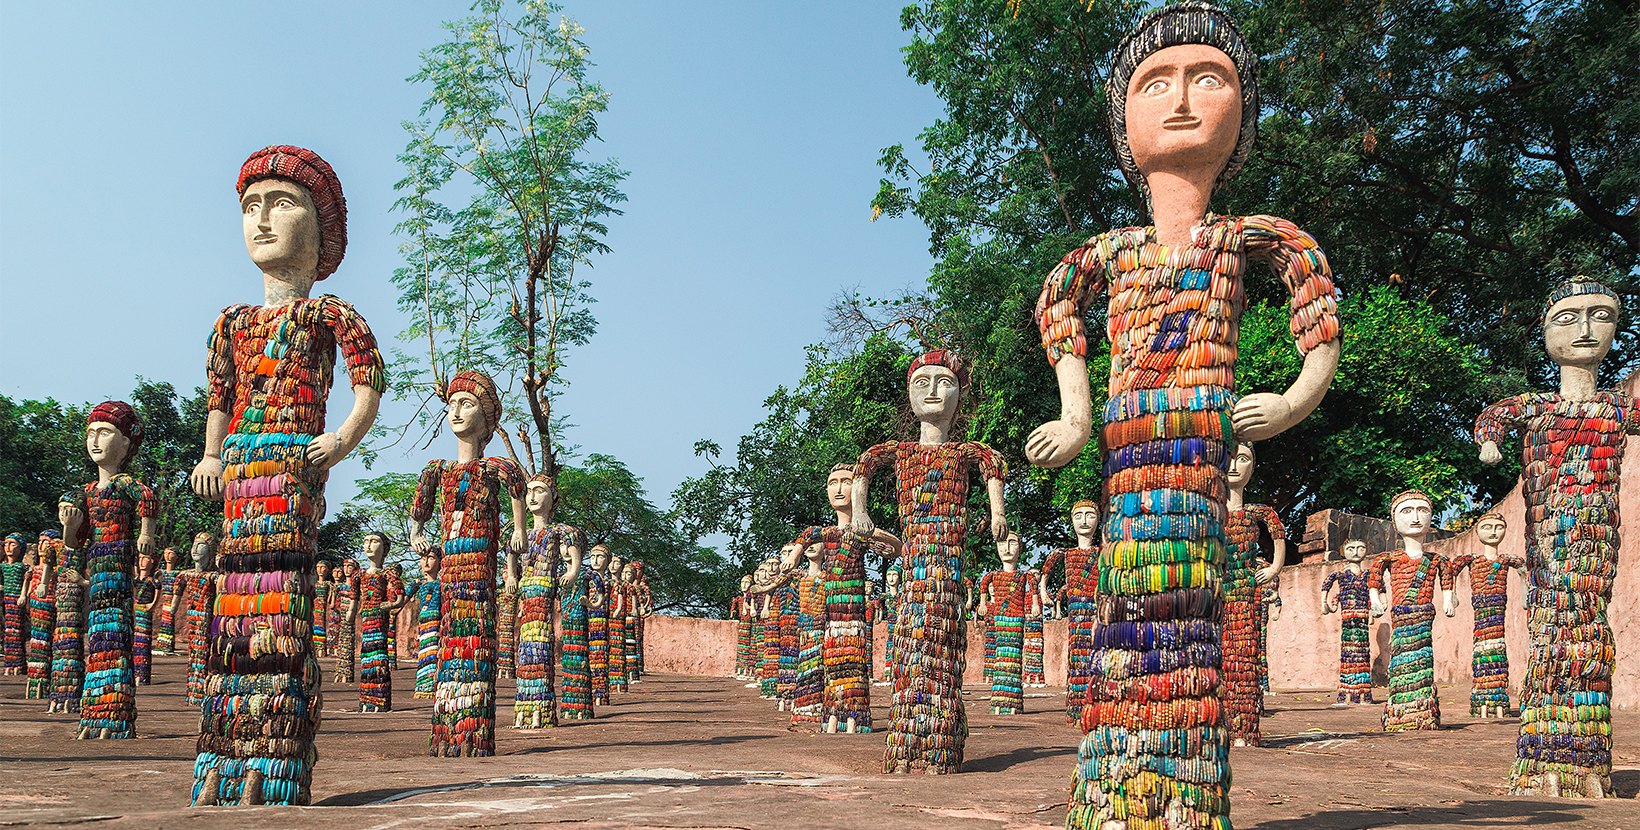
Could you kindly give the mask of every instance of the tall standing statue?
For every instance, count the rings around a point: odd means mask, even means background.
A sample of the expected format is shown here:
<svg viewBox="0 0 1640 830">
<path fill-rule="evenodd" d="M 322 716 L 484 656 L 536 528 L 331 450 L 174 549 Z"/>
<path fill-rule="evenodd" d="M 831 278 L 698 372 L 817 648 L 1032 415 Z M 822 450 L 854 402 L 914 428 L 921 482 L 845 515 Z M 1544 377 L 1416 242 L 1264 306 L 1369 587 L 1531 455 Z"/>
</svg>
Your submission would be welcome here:
<svg viewBox="0 0 1640 830">
<path fill-rule="evenodd" d="M 1390 669 L 1390 695 L 1385 705 L 1383 724 L 1384 731 L 1441 729 L 1438 695 L 1435 684 L 1432 628 L 1435 615 L 1434 590 L 1439 581 L 1445 615 L 1454 616 L 1456 607 L 1450 563 L 1438 553 L 1425 551 L 1422 544 L 1432 526 L 1432 504 L 1428 496 L 1418 491 L 1406 491 L 1393 498 L 1390 510 L 1396 531 L 1404 540 L 1405 550 L 1381 553 L 1374 561 L 1368 575 L 1373 614 L 1378 617 L 1390 610 L 1392 621 Z"/>
<path fill-rule="evenodd" d="M 1186 2 L 1154 10 L 1117 48 L 1106 89 L 1112 142 L 1123 173 L 1147 203 L 1155 225 L 1107 231 L 1072 251 L 1047 278 L 1034 313 L 1060 389 L 1061 418 L 1038 427 L 1026 441 L 1026 456 L 1038 466 L 1059 467 L 1075 459 L 1092 430 L 1084 316 L 1099 293 L 1109 288 L 1110 371 L 1102 443 L 1108 512 L 1100 561 L 1101 592 L 1109 603 L 1095 638 L 1092 708 L 1073 783 L 1067 827 L 1229 826 L 1229 733 L 1220 701 L 1220 582 L 1224 549 L 1225 472 L 1236 441 L 1268 439 L 1297 423 L 1319 404 L 1338 365 L 1339 329 L 1330 268 L 1313 238 L 1288 221 L 1271 216 L 1219 216 L 1208 213 L 1209 196 L 1241 168 L 1252 147 L 1260 114 L 1255 55 L 1225 12 L 1205 3 Z M 1304 358 L 1300 376 L 1285 393 L 1238 394 L 1235 367 L 1247 259 L 1265 259 L 1291 293 L 1291 331 Z M 1129 697 L 1163 683 L 1164 694 Z"/>
<path fill-rule="evenodd" d="M 317 528 L 324 511 L 323 490 L 328 470 L 357 447 L 374 420 L 385 381 L 384 365 L 367 324 L 350 305 L 332 296 L 310 297 L 314 283 L 330 276 L 341 262 L 346 246 L 346 206 L 339 181 L 329 165 L 311 150 L 272 145 L 253 154 L 242 166 L 237 181 L 247 251 L 263 275 L 264 305 L 233 305 L 219 316 L 208 342 L 209 395 L 204 457 L 192 472 L 192 487 L 201 497 L 225 500 L 224 532 L 218 562 L 233 588 L 219 596 L 211 625 L 214 632 L 196 765 L 195 804 L 308 804 L 322 680 L 312 642 L 312 614 Z M 338 430 L 325 433 L 326 407 L 338 346 L 344 357 L 354 398 L 352 409 Z"/>
<path fill-rule="evenodd" d="M 988 665 L 985 672 L 991 683 L 991 714 L 1023 714 L 1023 673 L 1024 619 L 1034 608 L 1040 613 L 1040 590 L 1036 581 L 1017 567 L 1024 543 L 1015 532 L 996 544 L 1002 568 L 985 574 L 980 583 L 977 616 L 983 620 L 990 634 L 992 647 L 987 655 Z"/>
<path fill-rule="evenodd" d="M 629 675 L 627 665 L 627 645 L 626 626 L 628 609 L 629 593 L 624 577 L 624 561 L 619 555 L 611 555 L 604 579 L 606 603 L 608 657 L 607 662 L 609 688 L 611 692 L 624 692 L 629 690 Z"/>
<path fill-rule="evenodd" d="M 642 669 L 642 657 L 638 639 L 643 617 L 646 612 L 641 562 L 633 560 L 626 562 L 621 570 L 621 581 L 625 594 L 623 604 L 624 618 L 623 623 L 626 678 L 628 685 L 639 682 Z"/>
<path fill-rule="evenodd" d="M 750 678 L 750 668 L 752 661 L 752 626 L 753 622 L 751 614 L 752 600 L 749 591 L 752 584 L 752 576 L 746 573 L 740 580 L 739 593 L 731 600 L 731 613 L 737 621 L 736 638 L 736 659 L 734 673 L 736 679 L 745 680 Z"/>
<path fill-rule="evenodd" d="M 836 524 L 829 527 L 810 527 L 795 542 L 806 547 L 817 544 L 824 548 L 825 628 L 823 650 L 825 681 L 823 719 L 825 733 L 872 732 L 870 701 L 871 654 L 870 619 L 866 598 L 865 552 L 870 551 L 886 557 L 899 555 L 900 539 L 879 529 L 872 538 L 858 535 L 852 528 L 854 464 L 838 463 L 829 471 L 826 482 L 827 499 L 836 516 Z"/>
<path fill-rule="evenodd" d="M 1256 462 L 1253 447 L 1244 442 L 1237 445 L 1226 472 L 1228 488 L 1227 517 L 1223 529 L 1227 558 L 1222 582 L 1223 616 L 1224 705 L 1234 746 L 1260 745 L 1261 737 L 1259 724 L 1263 709 L 1263 675 L 1264 633 L 1268 611 L 1261 599 L 1259 587 L 1273 584 L 1285 562 L 1286 546 L 1285 529 L 1278 515 L 1267 505 L 1244 503 L 1245 486 L 1250 482 Z M 1259 543 L 1262 533 L 1268 533 L 1274 547 L 1271 566 L 1259 568 Z"/>
<path fill-rule="evenodd" d="M 335 601 L 335 590 L 336 584 L 331 578 L 331 563 L 326 560 L 318 560 L 315 565 L 316 571 L 312 617 L 312 634 L 316 656 L 328 656 L 330 652 L 329 643 L 332 631 L 328 621 L 331 606 Z"/>
<path fill-rule="evenodd" d="M 3 606 L 3 648 L 0 652 L 0 673 L 11 677 L 26 672 L 25 653 L 27 635 L 25 622 L 27 616 L 24 586 L 29 569 L 22 559 L 27 544 L 22 534 L 14 532 L 4 539 L 4 562 L 0 562 L 0 602 Z"/>
<path fill-rule="evenodd" d="M 363 546 L 368 566 L 354 577 L 355 591 L 348 608 L 349 629 L 358 631 L 360 712 L 373 713 L 392 711 L 392 670 L 395 666 L 388 649 L 391 635 L 389 621 L 404 603 L 403 583 L 384 564 L 392 542 L 382 533 L 370 533 L 363 538 Z"/>
<path fill-rule="evenodd" d="M 1370 633 L 1370 605 L 1368 579 L 1362 564 L 1367 554 L 1367 546 L 1364 540 L 1347 540 L 1339 551 L 1346 564 L 1345 568 L 1328 575 L 1322 583 L 1323 614 L 1337 612 L 1341 614 L 1340 663 L 1338 703 L 1373 703 Z M 1338 590 L 1332 596 L 1327 593 L 1336 585 Z"/>
<path fill-rule="evenodd" d="M 1515 430 L 1523 433 L 1523 449 L 1530 654 L 1522 690 L 1521 729 L 1511 781 L 1514 793 L 1601 797 L 1611 792 L 1611 678 L 1616 657 L 1614 635 L 1607 616 L 1619 548 L 1619 484 L 1627 435 L 1640 434 L 1640 409 L 1627 394 L 1596 388 L 1597 368 L 1613 344 L 1621 306 L 1615 291 L 1582 276 L 1561 284 L 1549 296 L 1544 319 L 1544 345 L 1561 372 L 1559 392 L 1526 393 L 1491 405 L 1477 418 L 1475 436 L 1483 463 L 1501 461 L 1498 443 Z"/>
<path fill-rule="evenodd" d="M 574 585 L 579 582 L 585 538 L 581 529 L 549 520 L 557 503 L 557 483 L 548 475 L 535 475 L 526 486 L 525 502 L 534 523 L 518 589 L 520 626 L 516 668 L 517 686 L 514 708 L 514 726 L 520 728 L 556 727 L 558 721 L 558 705 L 555 695 L 555 682 L 553 636 L 555 600 L 561 594 L 567 598 Z M 590 705 L 590 684 L 582 681 L 576 691 Z M 566 705 L 569 690 L 566 683 Z"/>
<path fill-rule="evenodd" d="M 85 673 L 84 636 L 85 587 L 83 551 L 69 545 L 71 540 L 60 540 L 56 581 L 56 599 L 53 616 L 51 643 L 50 693 L 48 700 L 48 712 L 79 713 Z"/>
<path fill-rule="evenodd" d="M 822 723 L 824 719 L 825 680 L 824 645 L 826 634 L 826 577 L 822 564 L 826 553 L 824 544 L 798 545 L 806 564 L 793 578 L 792 586 L 797 605 L 796 635 L 797 639 L 796 667 L 791 711 L 793 724 Z"/>
<path fill-rule="evenodd" d="M 1508 591 L 1508 570 L 1525 567 L 1524 559 L 1500 553 L 1498 547 L 1506 533 L 1506 522 L 1498 513 L 1487 513 L 1476 520 L 1475 529 L 1483 550 L 1480 556 L 1469 555 L 1453 560 L 1452 567 L 1454 574 L 1467 570 L 1470 575 L 1474 630 L 1472 656 L 1472 688 L 1470 706 L 1471 715 L 1486 718 L 1507 716 L 1510 704 L 1508 693 L 1508 659 L 1505 641 L 1505 614 Z"/>
<path fill-rule="evenodd" d="M 136 704 L 132 574 L 138 549 L 151 555 L 155 550 L 154 534 L 158 503 L 152 490 L 124 471 L 143 441 L 143 423 L 134 409 L 122 400 L 98 404 L 87 418 L 86 451 L 98 469 L 98 481 L 68 492 L 59 503 L 58 512 L 70 558 L 84 561 L 90 578 L 84 581 L 77 569 L 64 570 L 65 577 L 85 591 L 85 659 L 91 668 L 83 680 L 78 738 L 135 738 Z"/>
<path fill-rule="evenodd" d="M 30 623 L 28 644 L 25 655 L 27 675 L 25 699 L 48 699 L 50 691 L 52 644 L 55 626 L 57 579 L 60 553 L 62 549 L 59 530 L 45 530 L 39 535 L 36 547 L 36 562 L 31 568 L 25 587 L 28 598 Z"/>
<path fill-rule="evenodd" d="M 199 706 L 205 697 L 209 671 L 212 613 L 219 591 L 216 557 L 216 539 L 208 533 L 198 533 L 195 538 L 191 549 L 193 568 L 178 573 L 173 600 L 173 617 L 176 621 L 176 635 L 187 655 L 189 663 L 185 683 L 185 699 L 190 706 Z"/>
<path fill-rule="evenodd" d="M 876 530 L 867 508 L 871 478 L 878 467 L 891 461 L 896 476 L 900 520 L 905 537 L 904 580 L 895 628 L 897 669 L 891 703 L 885 770 L 892 773 L 921 771 L 936 775 L 959 771 L 968 729 L 961 693 L 966 641 L 966 601 L 962 579 L 965 562 L 966 508 L 971 468 L 977 464 L 989 497 L 991 533 L 996 540 L 1008 537 L 1002 492 L 1007 469 L 1001 454 L 982 444 L 949 440 L 964 389 L 968 387 L 968 371 L 954 352 L 936 349 L 913 360 L 908 373 L 908 397 L 919 426 L 918 441 L 880 443 L 863 453 L 857 463 L 853 491 L 855 532 L 868 537 Z"/>
<path fill-rule="evenodd" d="M 510 680 L 516 676 L 516 665 L 518 604 L 517 587 L 519 578 L 517 563 L 509 557 L 503 564 L 504 572 L 501 580 L 505 586 L 512 586 L 510 590 L 503 590 L 498 599 L 497 626 L 497 677 Z"/>
<path fill-rule="evenodd" d="M 438 667 L 438 658 L 441 606 L 441 592 L 439 575 L 440 549 L 434 545 L 419 553 L 422 580 L 416 588 L 412 601 L 418 612 L 416 677 L 413 697 L 429 699 L 434 697 Z"/>
<path fill-rule="evenodd" d="M 166 547 L 162 552 L 161 558 L 160 585 L 160 611 L 154 649 L 158 653 L 166 654 L 175 651 L 175 622 L 172 612 L 176 578 L 182 567 L 181 555 L 175 547 Z"/>
<path fill-rule="evenodd" d="M 136 573 L 132 584 L 133 604 L 133 660 L 135 685 L 149 685 L 151 681 L 152 651 L 152 637 L 154 613 L 159 597 L 159 581 L 155 575 L 156 557 L 150 552 L 138 552 Z"/>
<path fill-rule="evenodd" d="M 654 599 L 652 587 L 647 576 L 645 563 L 640 560 L 633 560 L 628 565 L 633 571 L 634 600 L 633 607 L 635 613 L 633 629 L 634 642 L 633 659 L 629 660 L 629 671 L 631 682 L 640 682 L 644 670 L 645 658 L 644 637 L 648 618 L 652 615 Z"/>
<path fill-rule="evenodd" d="M 451 378 L 445 391 L 448 425 L 459 443 L 456 461 L 430 461 L 420 474 L 411 513 L 413 546 L 421 554 L 433 548 L 425 534 L 425 523 L 438 511 L 443 542 L 440 569 L 443 616 L 430 750 L 433 756 L 488 756 L 494 753 L 496 659 L 498 651 L 496 585 L 497 557 L 502 531 L 502 498 L 511 500 L 512 530 L 507 546 L 513 557 L 525 547 L 525 514 L 522 471 L 509 459 L 483 457 L 483 450 L 500 425 L 501 403 L 493 380 L 481 372 L 463 371 Z"/>
<path fill-rule="evenodd" d="M 1026 574 L 1031 590 L 1030 600 L 1023 624 L 1022 680 L 1025 687 L 1039 688 L 1046 686 L 1044 658 L 1044 624 L 1049 605 L 1041 601 L 1043 573 L 1027 567 Z"/>
<path fill-rule="evenodd" d="M 357 560 L 350 557 L 342 561 L 341 576 L 336 580 L 330 617 L 332 630 L 327 638 L 327 643 L 333 655 L 337 658 L 333 680 L 337 684 L 351 684 L 357 681 L 357 655 L 358 635 L 357 622 L 351 611 L 356 605 L 359 592 L 359 569 Z"/>
<path fill-rule="evenodd" d="M 884 587 L 880 604 L 881 608 L 880 615 L 885 622 L 887 629 L 884 646 L 883 679 L 879 685 L 893 685 L 897 656 L 897 645 L 894 633 L 894 626 L 897 619 L 903 581 L 903 574 L 899 563 L 895 563 L 884 573 Z"/>
<path fill-rule="evenodd" d="M 1087 698 L 1086 691 L 1092 670 L 1093 634 L 1097 617 L 1097 599 L 1099 580 L 1099 506 L 1092 500 L 1080 500 L 1071 507 L 1070 520 L 1078 547 L 1052 552 L 1044 563 L 1039 601 L 1045 606 L 1050 604 L 1048 581 L 1054 571 L 1062 565 L 1064 569 L 1063 593 L 1067 620 L 1066 723 L 1081 724 Z"/>
<path fill-rule="evenodd" d="M 608 548 L 600 544 L 592 547 L 588 553 L 588 568 L 574 598 L 576 602 L 566 606 L 564 623 L 567 641 L 570 632 L 580 632 L 579 620 L 584 620 L 586 651 L 585 673 L 591 696 L 590 704 L 578 709 L 571 702 L 571 687 L 579 689 L 578 668 L 570 662 L 574 656 L 571 645 L 565 646 L 565 717 L 592 718 L 594 705 L 609 705 L 608 642 L 608 605 L 607 574 L 610 558 Z M 583 713 L 571 716 L 571 710 Z"/>
</svg>

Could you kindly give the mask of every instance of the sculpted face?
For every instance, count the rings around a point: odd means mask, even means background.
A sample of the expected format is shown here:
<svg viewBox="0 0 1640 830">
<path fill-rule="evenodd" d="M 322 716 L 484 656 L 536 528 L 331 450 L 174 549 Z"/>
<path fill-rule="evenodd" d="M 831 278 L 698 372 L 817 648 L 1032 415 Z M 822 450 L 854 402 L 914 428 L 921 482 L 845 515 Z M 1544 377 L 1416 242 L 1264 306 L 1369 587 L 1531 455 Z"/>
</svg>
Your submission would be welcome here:
<svg viewBox="0 0 1640 830">
<path fill-rule="evenodd" d="M 959 401 L 960 392 L 956 376 L 949 368 L 937 365 L 920 366 L 911 376 L 908 385 L 908 393 L 913 415 L 921 422 L 949 422 L 956 412 Z"/>
<path fill-rule="evenodd" d="M 545 482 L 539 481 L 531 481 L 528 485 L 525 496 L 526 508 L 532 515 L 545 516 L 551 509 L 553 500 L 551 490 Z"/>
<path fill-rule="evenodd" d="M 163 550 L 162 555 L 164 566 L 168 569 L 175 569 L 178 565 L 180 558 L 180 553 L 173 547 L 168 547 Z"/>
<path fill-rule="evenodd" d="M 1010 534 L 1006 539 L 997 543 L 998 556 L 1004 565 L 1017 565 L 1022 549 L 1022 543 L 1018 534 Z"/>
<path fill-rule="evenodd" d="M 1345 543 L 1341 550 L 1341 555 L 1346 561 L 1358 563 L 1364 560 L 1367 555 L 1367 547 L 1365 542 L 1361 540 L 1350 540 Z"/>
<path fill-rule="evenodd" d="M 1250 480 L 1255 466 L 1255 456 L 1252 447 L 1245 443 L 1239 443 L 1226 471 L 1227 481 L 1231 489 L 1239 489 L 1245 487 Z"/>
<path fill-rule="evenodd" d="M 91 460 L 100 467 L 116 468 L 123 462 L 130 447 L 130 440 L 111 424 L 104 422 L 95 422 L 88 425 L 86 432 L 86 449 Z"/>
<path fill-rule="evenodd" d="M 609 553 L 607 549 L 601 546 L 596 546 L 589 551 L 589 563 L 593 570 L 600 573 L 604 572 L 609 564 Z"/>
<path fill-rule="evenodd" d="M 4 543 L 4 552 L 8 562 L 18 562 L 22 557 L 24 550 L 23 544 L 15 539 L 7 538 Z"/>
<path fill-rule="evenodd" d="M 1615 300 L 1604 294 L 1595 293 L 1571 296 L 1558 302 L 1550 308 L 1545 318 L 1544 329 L 1545 346 L 1552 360 L 1558 364 L 1576 366 L 1593 366 L 1598 364 L 1610 350 L 1615 336 L 1620 310 Z"/>
<path fill-rule="evenodd" d="M 139 551 L 137 558 L 137 572 L 139 577 L 146 578 L 152 573 L 155 564 L 153 555 L 151 554 Z"/>
<path fill-rule="evenodd" d="M 610 555 L 608 567 L 609 573 L 618 578 L 623 574 L 623 561 L 620 556 Z"/>
<path fill-rule="evenodd" d="M 740 591 L 744 593 L 753 585 L 753 576 L 749 574 L 742 576 L 740 583 Z"/>
<path fill-rule="evenodd" d="M 435 552 L 431 551 L 422 555 L 420 559 L 420 566 L 422 574 L 425 578 L 430 579 L 435 578 L 439 569 L 439 555 Z"/>
<path fill-rule="evenodd" d="M 1484 545 L 1493 546 L 1499 545 L 1504 538 L 1507 525 L 1501 518 L 1494 516 L 1485 516 L 1476 525 L 1477 536 Z"/>
<path fill-rule="evenodd" d="M 387 546 L 382 537 L 373 534 L 365 537 L 363 544 L 365 554 L 374 567 L 380 568 L 386 554 Z"/>
<path fill-rule="evenodd" d="M 826 484 L 829 504 L 835 510 L 846 510 L 851 507 L 852 491 L 854 475 L 852 470 L 840 470 L 829 473 Z"/>
<path fill-rule="evenodd" d="M 250 257 L 262 271 L 281 269 L 316 273 L 321 240 L 317 213 L 307 189 L 296 183 L 280 179 L 266 179 L 248 186 L 241 199 L 245 242 Z"/>
<path fill-rule="evenodd" d="M 901 583 L 902 577 L 900 572 L 891 570 L 885 575 L 885 582 L 888 587 L 898 587 Z"/>
<path fill-rule="evenodd" d="M 1143 174 L 1167 170 L 1197 181 L 1205 178 L 1209 184 L 1225 168 L 1239 138 L 1241 123 L 1241 89 L 1235 67 L 1229 56 L 1215 47 L 1199 44 L 1169 46 L 1150 55 L 1136 68 L 1128 83 L 1125 117 L 1128 140 L 1135 163 Z"/>
<path fill-rule="evenodd" d="M 321 559 L 316 565 L 317 579 L 321 581 L 328 580 L 331 568 L 330 563 Z"/>
<path fill-rule="evenodd" d="M 191 550 L 196 567 L 203 572 L 214 571 L 215 550 L 213 546 L 205 541 L 195 542 Z"/>
<path fill-rule="evenodd" d="M 447 419 L 453 434 L 460 438 L 478 438 L 486 435 L 490 427 L 477 397 L 470 392 L 460 391 L 451 396 L 447 406 Z"/>
<path fill-rule="evenodd" d="M 1397 532 L 1404 536 L 1412 538 L 1422 538 L 1430 530 L 1432 519 L 1432 509 L 1430 503 L 1423 499 L 1414 497 L 1403 500 L 1395 507 L 1393 519 Z"/>
<path fill-rule="evenodd" d="M 1098 508 L 1084 505 L 1073 510 L 1071 514 L 1071 521 L 1073 528 L 1078 535 L 1090 535 L 1097 532 L 1099 525 L 1099 513 Z"/>
<path fill-rule="evenodd" d="M 358 572 L 358 561 L 351 559 L 344 560 L 342 568 L 344 577 L 352 577 Z"/>
<path fill-rule="evenodd" d="M 789 543 L 782 547 L 780 557 L 780 566 L 784 569 L 791 569 L 797 567 L 802 551 L 802 546 Z"/>
</svg>

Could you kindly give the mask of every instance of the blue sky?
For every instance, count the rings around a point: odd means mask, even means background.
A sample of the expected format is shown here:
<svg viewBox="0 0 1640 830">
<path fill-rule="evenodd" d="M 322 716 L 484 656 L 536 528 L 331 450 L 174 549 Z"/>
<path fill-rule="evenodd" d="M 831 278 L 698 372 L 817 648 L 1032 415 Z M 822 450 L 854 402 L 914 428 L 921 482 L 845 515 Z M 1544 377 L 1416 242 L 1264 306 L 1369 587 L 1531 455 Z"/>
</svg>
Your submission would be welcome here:
<svg viewBox="0 0 1640 830">
<path fill-rule="evenodd" d="M 319 288 L 354 303 L 384 342 L 403 328 L 389 276 L 400 263 L 391 211 L 405 120 L 415 117 L 426 90 L 403 81 L 419 66 L 419 52 L 443 40 L 441 21 L 466 15 L 466 3 L 85 3 L 0 5 L 0 395 L 80 402 L 125 396 L 139 375 L 189 389 L 204 382 L 205 335 L 223 306 L 261 300 L 260 276 L 245 255 L 233 185 L 238 166 L 251 151 L 274 142 L 304 145 L 323 155 L 339 173 L 349 205 L 349 249 L 341 269 Z M 913 139 L 940 114 L 937 98 L 904 75 L 898 3 L 648 3 L 582 0 L 564 10 L 585 27 L 596 79 L 613 95 L 597 150 L 628 169 L 626 214 L 609 221 L 612 252 L 588 271 L 600 327 L 594 342 L 572 354 L 559 407 L 574 422 L 569 441 L 627 462 L 663 507 L 678 482 L 705 469 L 691 445 L 710 437 L 727 449 L 762 416 L 761 401 L 778 385 L 799 379 L 806 345 L 824 340 L 826 303 L 843 288 L 879 295 L 922 281 L 931 264 L 924 227 L 913 220 L 868 221 L 881 147 Z M 374 469 L 411 471 L 454 450 L 447 436 L 427 451 L 385 453 Z M 332 473 L 332 504 L 351 496 L 353 479 L 373 474 L 351 458 Z M 332 398 L 330 425 L 337 425 L 349 405 L 345 391 Z M 406 413 L 389 402 L 383 418 Z"/>
</svg>

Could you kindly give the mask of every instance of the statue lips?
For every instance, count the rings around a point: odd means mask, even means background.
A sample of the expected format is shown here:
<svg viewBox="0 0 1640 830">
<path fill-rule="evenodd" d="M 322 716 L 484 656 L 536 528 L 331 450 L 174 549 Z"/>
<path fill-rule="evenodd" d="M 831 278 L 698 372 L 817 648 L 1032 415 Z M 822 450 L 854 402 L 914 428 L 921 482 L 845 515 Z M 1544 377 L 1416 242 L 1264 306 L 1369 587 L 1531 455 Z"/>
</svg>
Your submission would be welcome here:
<svg viewBox="0 0 1640 830">
<path fill-rule="evenodd" d="M 1194 116 L 1173 116 L 1161 122 L 1164 129 L 1180 131 L 1189 130 L 1193 130 L 1201 126 L 1201 119 Z"/>
</svg>

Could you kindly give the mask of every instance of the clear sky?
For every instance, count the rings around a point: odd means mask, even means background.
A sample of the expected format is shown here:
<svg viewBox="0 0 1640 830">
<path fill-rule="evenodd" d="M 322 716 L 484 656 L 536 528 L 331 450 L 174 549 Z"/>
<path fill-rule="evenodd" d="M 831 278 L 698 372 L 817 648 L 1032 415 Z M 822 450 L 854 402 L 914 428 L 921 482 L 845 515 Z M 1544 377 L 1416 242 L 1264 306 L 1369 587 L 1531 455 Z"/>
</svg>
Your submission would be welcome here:
<svg viewBox="0 0 1640 830">
<path fill-rule="evenodd" d="M 349 248 L 340 270 L 316 289 L 352 301 L 385 343 L 404 326 L 388 276 L 400 262 L 390 206 L 403 168 L 395 160 L 426 91 L 404 81 L 444 34 L 439 22 L 467 15 L 466 2 L 163 3 L 7 3 L 0 6 L 0 395 L 79 402 L 126 396 L 138 375 L 189 389 L 204 383 L 205 336 L 222 307 L 261 301 L 260 277 L 244 251 L 234 183 L 239 164 L 254 149 L 279 142 L 310 147 L 335 166 L 349 203 Z M 600 330 L 591 344 L 572 353 L 559 409 L 573 420 L 570 442 L 626 461 L 663 508 L 679 481 L 706 468 L 691 452 L 695 440 L 711 437 L 732 453 L 735 440 L 763 416 L 762 401 L 778 385 L 799 379 L 806 345 L 824 340 L 827 302 L 844 287 L 880 295 L 923 280 L 931 264 L 925 229 L 913 219 L 868 222 L 880 148 L 914 138 L 940 114 L 937 97 L 905 76 L 898 2 L 759 3 L 574 0 L 564 10 L 585 28 L 597 79 L 613 96 L 598 150 L 628 169 L 626 214 L 609 221 L 611 253 L 589 271 Z M 448 435 L 428 450 L 383 455 L 375 470 L 411 471 L 454 450 Z M 374 474 L 350 458 L 332 473 L 332 505 L 353 494 L 352 480 Z M 332 397 L 330 427 L 347 413 L 348 394 Z M 388 403 L 384 419 L 408 411 Z"/>
</svg>

